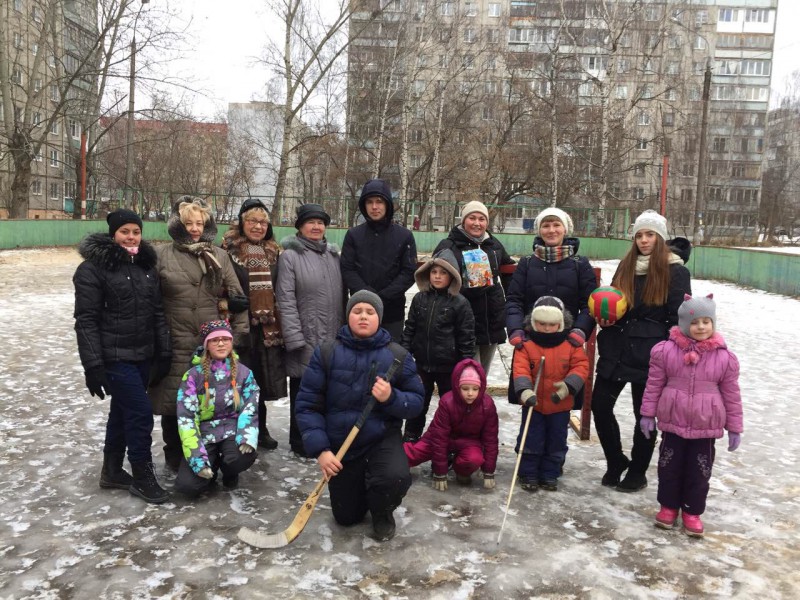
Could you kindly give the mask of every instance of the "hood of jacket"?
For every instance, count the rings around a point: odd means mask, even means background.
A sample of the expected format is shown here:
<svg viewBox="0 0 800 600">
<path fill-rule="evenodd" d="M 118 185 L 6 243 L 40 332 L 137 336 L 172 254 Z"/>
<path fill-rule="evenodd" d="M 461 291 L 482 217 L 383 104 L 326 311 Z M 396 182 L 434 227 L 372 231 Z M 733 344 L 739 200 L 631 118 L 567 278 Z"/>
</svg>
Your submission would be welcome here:
<svg viewBox="0 0 800 600">
<path fill-rule="evenodd" d="M 462 373 L 467 367 L 471 367 L 475 369 L 479 376 L 481 381 L 478 397 L 474 404 L 479 402 L 486 392 L 487 382 L 486 374 L 480 363 L 471 358 L 466 358 L 455 365 L 451 377 L 452 391 L 453 397 L 461 403 L 466 405 L 460 390 L 459 381 Z"/>
<path fill-rule="evenodd" d="M 387 207 L 385 216 L 377 223 L 386 225 L 391 224 L 394 214 L 394 207 L 390 187 L 386 181 L 379 179 L 374 179 L 367 182 L 362 189 L 358 203 L 359 210 L 364 217 L 367 224 L 376 223 L 370 219 L 366 210 L 366 199 L 371 196 L 378 196 L 382 198 Z"/>
<path fill-rule="evenodd" d="M 458 262 L 453 252 L 449 249 L 443 249 L 417 269 L 414 275 L 416 283 L 420 291 L 426 292 L 431 290 L 430 279 L 430 272 L 434 266 L 438 266 L 446 270 L 451 275 L 451 281 L 447 290 L 449 294 L 455 296 L 459 294 L 462 284 Z"/>
<path fill-rule="evenodd" d="M 684 354 L 684 364 L 696 364 L 699 360 L 700 355 L 719 349 L 724 349 L 728 347 L 722 335 L 715 331 L 710 338 L 700 341 L 695 340 L 686 335 L 681 331 L 679 326 L 673 326 L 670 330 L 669 335 L 669 339 L 675 343 Z"/>
<path fill-rule="evenodd" d="M 571 246 L 573 249 L 573 255 L 577 255 L 579 250 L 580 242 L 579 238 L 575 237 L 565 237 L 561 245 L 567 246 Z M 546 246 L 545 242 L 540 236 L 536 235 L 534 238 L 532 245 L 532 249 L 535 250 L 536 246 Z"/>
<path fill-rule="evenodd" d="M 667 244 L 673 253 L 674 253 L 682 259 L 685 265 L 688 261 L 691 253 L 691 243 L 688 239 L 681 237 L 675 237 L 667 242 Z"/>
<path fill-rule="evenodd" d="M 178 210 L 180 206 L 183 202 L 191 202 L 203 208 L 207 208 L 207 204 L 203 199 L 186 195 L 175 201 L 172 207 L 167 227 L 170 237 L 175 241 L 180 243 L 189 244 L 194 243 L 185 226 L 182 222 Z M 208 212 L 209 219 L 204 225 L 203 231 L 198 242 L 214 242 L 217 235 L 217 225 L 213 215 L 213 211 Z"/>
<path fill-rule="evenodd" d="M 138 255 L 130 255 L 123 247 L 116 243 L 108 233 L 99 232 L 87 235 L 79 244 L 78 251 L 81 257 L 103 269 L 111 271 L 119 270 L 123 265 L 133 263 L 145 269 L 156 267 L 157 257 L 154 249 L 146 240 L 141 240 Z"/>
</svg>

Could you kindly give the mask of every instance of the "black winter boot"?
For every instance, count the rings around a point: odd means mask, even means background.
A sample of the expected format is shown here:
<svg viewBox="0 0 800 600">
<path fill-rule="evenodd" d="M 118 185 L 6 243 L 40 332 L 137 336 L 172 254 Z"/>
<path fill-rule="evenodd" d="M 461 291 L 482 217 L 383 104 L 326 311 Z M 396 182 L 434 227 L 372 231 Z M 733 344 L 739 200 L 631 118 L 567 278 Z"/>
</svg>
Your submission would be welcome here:
<svg viewBox="0 0 800 600">
<path fill-rule="evenodd" d="M 626 456 L 622 455 L 622 457 L 617 461 L 613 463 L 609 463 L 606 473 L 603 476 L 601 482 L 603 486 L 612 487 L 616 487 L 620 482 L 621 475 L 627 470 L 630 464 L 630 460 Z"/>
<path fill-rule="evenodd" d="M 168 500 L 169 496 L 168 492 L 161 488 L 156 478 L 154 467 L 152 461 L 144 461 L 142 462 L 132 463 L 133 477 L 134 480 L 129 489 L 130 493 L 140 497 L 150 503 L 159 504 Z"/>
<path fill-rule="evenodd" d="M 392 511 L 388 511 L 381 513 L 373 513 L 372 518 L 374 535 L 378 541 L 386 541 L 395 536 L 396 526 Z"/>
<path fill-rule="evenodd" d="M 134 480 L 123 468 L 123 464 L 125 452 L 105 452 L 99 485 L 101 488 L 122 489 L 128 490 Z"/>
<path fill-rule="evenodd" d="M 258 440 L 258 446 L 267 450 L 275 450 L 278 446 L 278 441 L 272 438 L 267 428 L 263 427 L 259 435 Z"/>
</svg>

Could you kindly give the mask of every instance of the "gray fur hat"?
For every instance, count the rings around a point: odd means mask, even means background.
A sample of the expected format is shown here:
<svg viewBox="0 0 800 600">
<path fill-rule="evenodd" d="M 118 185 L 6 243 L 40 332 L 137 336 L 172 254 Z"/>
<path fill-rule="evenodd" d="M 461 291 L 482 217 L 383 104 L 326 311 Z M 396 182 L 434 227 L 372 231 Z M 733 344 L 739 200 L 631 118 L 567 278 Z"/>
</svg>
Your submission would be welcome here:
<svg viewBox="0 0 800 600">
<path fill-rule="evenodd" d="M 713 294 L 709 294 L 705 297 L 695 297 L 685 294 L 684 301 L 678 309 L 678 325 L 682 333 L 688 337 L 689 335 L 689 330 L 692 320 L 703 317 L 707 317 L 711 319 L 716 329 L 716 306 L 713 298 Z"/>
<path fill-rule="evenodd" d="M 346 315 L 348 319 L 351 311 L 354 306 L 359 303 L 366 303 L 372 305 L 376 312 L 379 318 L 379 322 L 382 322 L 384 309 L 382 301 L 378 295 L 367 290 L 360 290 L 352 295 L 348 301 L 346 307 Z"/>
</svg>

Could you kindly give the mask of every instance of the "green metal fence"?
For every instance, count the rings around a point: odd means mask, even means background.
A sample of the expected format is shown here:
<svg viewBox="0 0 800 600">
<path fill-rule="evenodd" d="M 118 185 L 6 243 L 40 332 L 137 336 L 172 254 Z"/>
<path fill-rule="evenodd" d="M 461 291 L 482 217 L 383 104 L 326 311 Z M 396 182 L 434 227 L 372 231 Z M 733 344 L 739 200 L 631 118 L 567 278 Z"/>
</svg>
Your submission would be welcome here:
<svg viewBox="0 0 800 600">
<path fill-rule="evenodd" d="M 704 246 L 693 250 L 688 266 L 694 277 L 727 281 L 785 295 L 800 296 L 800 255 L 791 255 L 775 252 Z M 107 230 L 106 221 L 46 220 L 0 220 L 0 250 L 19 248 L 58 246 L 75 246 L 88 233 Z M 581 237 L 580 254 L 598 260 L 621 258 L 630 247 L 630 240 Z M 519 256 L 531 254 L 533 235 L 501 233 L 496 236 L 504 245 L 510 254 Z M 414 231 L 419 254 L 430 253 L 445 236 L 445 232 Z M 168 241 L 166 223 L 146 221 L 144 227 L 145 239 Z M 346 229 L 330 228 L 326 231 L 328 240 L 341 245 Z M 274 227 L 274 235 L 279 240 L 296 232 L 293 227 Z M 218 242 L 226 229 L 225 225 L 219 226 Z"/>
</svg>

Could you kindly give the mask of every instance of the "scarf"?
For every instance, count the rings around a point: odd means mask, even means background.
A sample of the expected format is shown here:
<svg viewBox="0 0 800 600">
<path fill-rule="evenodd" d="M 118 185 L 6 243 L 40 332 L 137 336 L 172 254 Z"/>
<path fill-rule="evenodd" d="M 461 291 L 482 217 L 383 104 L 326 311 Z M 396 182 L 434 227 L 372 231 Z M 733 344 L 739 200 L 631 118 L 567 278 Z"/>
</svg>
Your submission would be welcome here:
<svg viewBox="0 0 800 600">
<path fill-rule="evenodd" d="M 249 311 L 251 327 L 260 326 L 262 340 L 265 346 L 270 347 L 284 345 L 279 322 L 279 313 L 274 294 L 271 269 L 277 263 L 279 247 L 273 239 L 267 239 L 255 244 L 239 233 L 234 228 L 225 233 L 222 247 L 228 251 L 234 263 L 247 270 L 249 290 L 245 290 L 249 300 Z"/>
<path fill-rule="evenodd" d="M 199 241 L 195 242 L 190 236 L 177 211 L 173 211 L 168 223 L 168 232 L 173 241 L 174 247 L 179 251 L 196 256 L 202 273 L 206 280 L 206 286 L 211 293 L 216 295 L 223 284 L 222 266 L 214 255 L 213 243 L 217 232 L 216 224 L 212 218 L 206 223 Z"/>
<path fill-rule="evenodd" d="M 323 254 L 327 249 L 327 241 L 325 237 L 320 241 L 311 240 L 305 237 L 298 233 L 297 237 L 302 244 L 306 247 L 318 253 Z"/>
<path fill-rule="evenodd" d="M 635 270 L 635 275 L 646 275 L 649 269 L 650 255 L 638 255 Z M 670 253 L 668 262 L 670 264 L 684 264 L 684 260 L 674 253 Z"/>
<path fill-rule="evenodd" d="M 574 247 L 570 245 L 553 246 L 539 245 L 538 244 L 534 246 L 534 255 L 541 260 L 548 263 L 552 263 L 559 262 L 574 255 Z"/>
<path fill-rule="evenodd" d="M 458 225 L 457 228 L 460 232 L 472 242 L 479 245 L 490 237 L 487 231 L 485 231 L 480 238 L 476 238 L 472 236 L 464 229 L 463 225 Z"/>
</svg>

